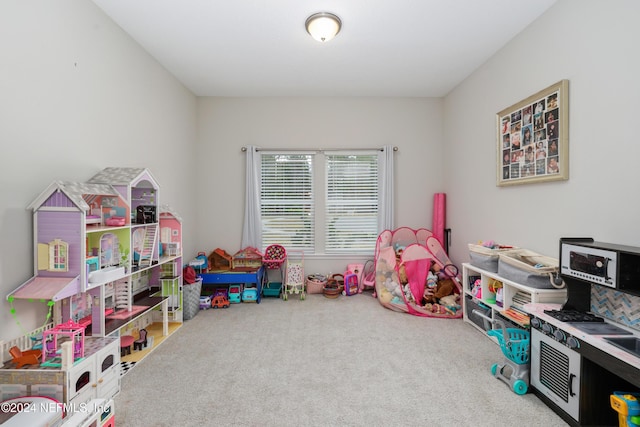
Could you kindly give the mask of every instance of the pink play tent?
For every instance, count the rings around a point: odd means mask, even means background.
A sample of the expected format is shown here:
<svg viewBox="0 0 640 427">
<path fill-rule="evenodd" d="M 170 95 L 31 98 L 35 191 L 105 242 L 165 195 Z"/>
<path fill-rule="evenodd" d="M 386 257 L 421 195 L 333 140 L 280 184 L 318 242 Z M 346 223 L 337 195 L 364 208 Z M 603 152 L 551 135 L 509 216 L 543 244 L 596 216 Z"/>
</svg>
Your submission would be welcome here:
<svg viewBox="0 0 640 427">
<path fill-rule="evenodd" d="M 423 304 L 423 296 L 429 275 L 430 268 L 434 263 L 441 268 L 441 279 L 448 278 L 452 279 L 454 286 L 454 294 L 459 296 L 463 293 L 457 268 L 453 265 L 438 239 L 428 229 L 420 229 L 416 230 L 406 227 L 402 227 L 395 230 L 385 230 L 378 236 L 375 253 L 376 275 L 376 293 L 380 302 L 383 306 L 392 310 L 428 317 L 455 318 L 462 318 L 462 311 L 459 306 L 460 298 L 456 298 L 457 304 L 449 305 L 445 307 L 441 304 Z M 406 274 L 406 283 L 402 283 L 400 275 L 402 269 Z"/>
</svg>

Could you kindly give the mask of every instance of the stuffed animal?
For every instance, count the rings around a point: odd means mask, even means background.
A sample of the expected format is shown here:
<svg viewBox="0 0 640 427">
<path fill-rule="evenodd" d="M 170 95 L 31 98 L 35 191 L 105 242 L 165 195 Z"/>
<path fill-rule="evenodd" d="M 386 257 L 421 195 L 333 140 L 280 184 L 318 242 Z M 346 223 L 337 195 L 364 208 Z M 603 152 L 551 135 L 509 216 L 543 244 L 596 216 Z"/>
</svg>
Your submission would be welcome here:
<svg viewBox="0 0 640 427">
<path fill-rule="evenodd" d="M 386 304 L 390 303 L 393 299 L 393 295 L 383 286 L 378 293 L 378 296 L 377 296 L 381 303 Z"/>
<path fill-rule="evenodd" d="M 400 282 L 403 285 L 408 283 L 408 277 L 407 277 L 404 263 L 403 263 L 399 265 L 398 271 Z"/>
<path fill-rule="evenodd" d="M 395 248 L 394 248 L 396 256 L 396 259 L 397 263 L 400 263 L 402 254 L 403 253 L 406 246 L 398 244 L 395 244 Z"/>
<path fill-rule="evenodd" d="M 396 273 L 392 266 L 382 260 L 376 276 L 376 283 L 381 284 L 379 297 L 382 302 L 389 302 L 396 298 L 402 299 L 403 289 L 398 280 Z"/>
<path fill-rule="evenodd" d="M 434 272 L 432 273 L 437 276 L 438 280 L 444 280 L 449 278 L 452 276 L 447 275 L 440 265 L 436 264 L 434 260 L 430 269 L 430 272 Z"/>
<path fill-rule="evenodd" d="M 461 309 L 461 307 L 458 303 L 459 294 L 452 294 L 439 298 L 439 304 L 444 307 L 447 312 L 452 315 L 456 314 L 457 310 Z"/>
<path fill-rule="evenodd" d="M 442 305 L 435 303 L 428 303 L 423 307 L 427 310 L 437 314 L 443 314 L 447 313 L 445 309 Z"/>
<path fill-rule="evenodd" d="M 404 290 L 404 294 L 407 301 L 411 302 L 415 302 L 415 300 L 409 284 L 406 284 L 403 286 Z"/>
<path fill-rule="evenodd" d="M 457 288 L 455 284 L 452 279 L 447 279 L 438 281 L 435 291 L 429 293 L 425 292 L 424 299 L 426 303 L 437 303 L 442 297 L 453 294 Z"/>
<path fill-rule="evenodd" d="M 432 290 L 437 286 L 438 278 L 436 274 L 430 269 L 427 274 L 427 279 L 426 284 L 427 288 L 431 289 Z"/>
<path fill-rule="evenodd" d="M 439 280 L 436 288 L 435 297 L 439 299 L 445 296 L 453 294 L 457 288 L 453 280 L 452 279 Z"/>
</svg>

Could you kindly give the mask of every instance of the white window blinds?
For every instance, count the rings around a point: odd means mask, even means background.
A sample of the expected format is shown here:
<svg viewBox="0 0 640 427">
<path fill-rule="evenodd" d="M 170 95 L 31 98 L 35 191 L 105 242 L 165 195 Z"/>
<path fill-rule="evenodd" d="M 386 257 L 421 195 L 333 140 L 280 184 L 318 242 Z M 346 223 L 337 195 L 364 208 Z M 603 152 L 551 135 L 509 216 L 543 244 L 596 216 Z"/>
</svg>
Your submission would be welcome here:
<svg viewBox="0 0 640 427">
<path fill-rule="evenodd" d="M 325 163 L 326 167 L 325 238 L 325 253 L 357 253 L 370 252 L 375 245 L 378 234 L 378 154 L 347 154 L 341 152 L 337 154 L 326 153 Z"/>
<path fill-rule="evenodd" d="M 273 154 L 261 153 L 261 194 L 262 242 L 264 247 L 273 244 L 280 244 L 289 249 L 298 249 L 313 252 L 315 239 L 314 226 L 314 212 L 313 169 L 314 159 L 312 154 Z"/>
<path fill-rule="evenodd" d="M 309 255 L 337 255 L 372 254 L 382 227 L 390 228 L 387 224 L 393 224 L 393 193 L 386 187 L 393 188 L 393 147 L 389 146 L 382 149 L 344 149 L 332 150 L 296 151 L 285 149 L 260 152 L 256 174 L 259 178 L 247 191 L 256 189 L 256 215 L 250 216 L 245 211 L 245 218 L 258 217 L 258 223 L 253 227 L 261 231 L 260 243 L 263 250 L 271 244 L 279 244 L 288 249 L 302 250 Z M 247 179 L 250 186 L 254 180 Z"/>
</svg>

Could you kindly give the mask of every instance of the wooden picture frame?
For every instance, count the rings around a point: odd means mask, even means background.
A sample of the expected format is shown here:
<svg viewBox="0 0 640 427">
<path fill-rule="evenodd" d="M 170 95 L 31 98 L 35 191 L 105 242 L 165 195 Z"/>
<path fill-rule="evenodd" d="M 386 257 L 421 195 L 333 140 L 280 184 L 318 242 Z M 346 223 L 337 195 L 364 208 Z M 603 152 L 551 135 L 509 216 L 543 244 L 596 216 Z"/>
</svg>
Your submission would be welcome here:
<svg viewBox="0 0 640 427">
<path fill-rule="evenodd" d="M 567 180 L 569 176 L 568 101 L 568 80 L 562 80 L 497 113 L 497 186 L 503 186 L 561 180 Z"/>
</svg>

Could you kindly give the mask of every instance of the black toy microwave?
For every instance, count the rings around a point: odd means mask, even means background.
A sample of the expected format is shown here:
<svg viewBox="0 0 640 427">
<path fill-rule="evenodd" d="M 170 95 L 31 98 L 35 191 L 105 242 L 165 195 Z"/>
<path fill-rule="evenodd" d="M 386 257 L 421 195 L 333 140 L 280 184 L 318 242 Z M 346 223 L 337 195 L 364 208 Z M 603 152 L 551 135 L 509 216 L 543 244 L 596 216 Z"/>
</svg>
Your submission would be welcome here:
<svg viewBox="0 0 640 427">
<path fill-rule="evenodd" d="M 640 248 L 615 244 L 596 242 L 590 238 L 561 238 L 560 243 L 560 274 L 565 277 L 569 277 L 634 294 L 640 295 Z"/>
</svg>

